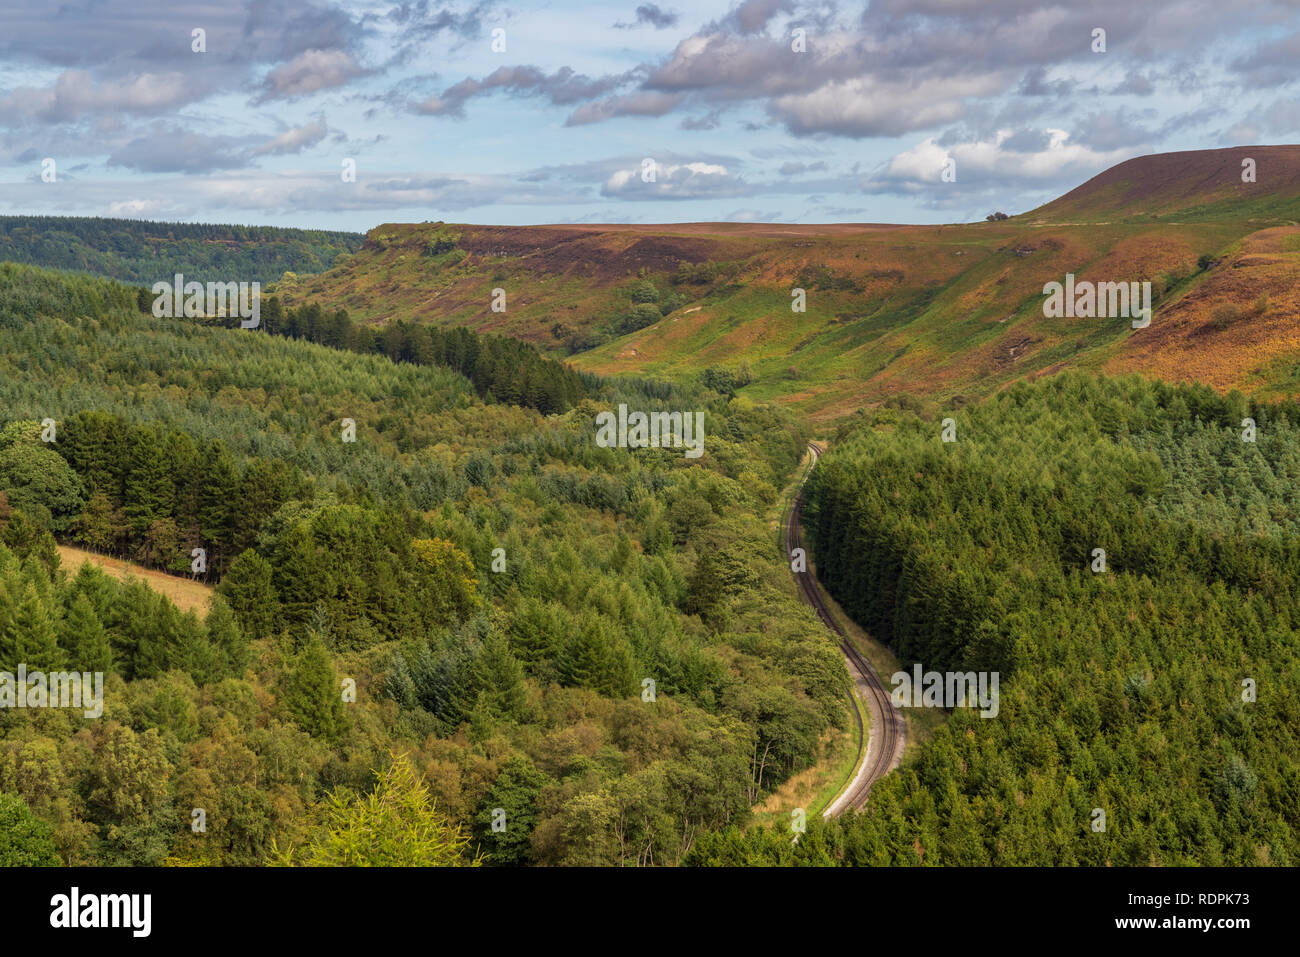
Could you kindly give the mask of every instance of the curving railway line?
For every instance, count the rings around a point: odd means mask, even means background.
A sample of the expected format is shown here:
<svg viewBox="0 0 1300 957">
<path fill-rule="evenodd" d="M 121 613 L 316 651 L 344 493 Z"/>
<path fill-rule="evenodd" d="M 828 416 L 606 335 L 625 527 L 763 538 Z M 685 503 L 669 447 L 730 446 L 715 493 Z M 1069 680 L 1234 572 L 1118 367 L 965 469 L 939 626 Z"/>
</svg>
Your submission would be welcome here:
<svg viewBox="0 0 1300 957">
<path fill-rule="evenodd" d="M 866 804 L 872 784 L 900 763 L 906 739 L 906 723 L 899 709 L 892 706 L 889 694 L 872 666 L 851 642 L 830 608 L 820 585 L 812 572 L 794 573 L 802 595 L 823 622 L 837 637 L 859 695 L 870 711 L 870 728 L 874 733 L 868 733 L 857 699 L 850 695 L 859 730 L 859 752 L 854 775 L 842 792 L 830 803 L 824 813 L 826 817 L 836 816 L 849 807 L 859 809 Z M 820 446 L 810 442 L 811 463 L 794 494 L 784 525 L 784 543 L 787 561 L 795 548 L 801 547 L 800 514 L 803 486 L 823 451 Z"/>
</svg>

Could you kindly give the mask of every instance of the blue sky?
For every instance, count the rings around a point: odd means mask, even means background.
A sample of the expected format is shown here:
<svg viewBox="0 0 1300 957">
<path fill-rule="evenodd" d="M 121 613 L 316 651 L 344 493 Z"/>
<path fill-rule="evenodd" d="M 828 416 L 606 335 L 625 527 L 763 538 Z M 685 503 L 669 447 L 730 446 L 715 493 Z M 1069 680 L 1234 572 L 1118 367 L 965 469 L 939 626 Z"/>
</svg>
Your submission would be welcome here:
<svg viewBox="0 0 1300 957">
<path fill-rule="evenodd" d="M 362 229 L 392 221 L 446 220 L 484 223 L 749 221 L 954 223 L 1034 207 L 1121 160 L 1149 152 L 1300 141 L 1300 0 L 1102 0 L 1096 3 L 1004 0 L 879 0 L 875 2 L 517 3 L 88 0 L 52 7 L 4 1 L 0 9 L 0 211 Z M 346 160 L 356 162 L 355 183 L 340 176 Z M 1105 52 L 1094 51 L 1096 28 L 1105 29 Z M 54 182 L 41 178 L 46 159 L 54 160 Z M 194 30 L 203 29 L 205 51 L 195 52 Z M 955 167 L 954 183 L 940 177 L 948 159 Z M 654 182 L 642 178 L 645 161 L 653 161 Z"/>
</svg>

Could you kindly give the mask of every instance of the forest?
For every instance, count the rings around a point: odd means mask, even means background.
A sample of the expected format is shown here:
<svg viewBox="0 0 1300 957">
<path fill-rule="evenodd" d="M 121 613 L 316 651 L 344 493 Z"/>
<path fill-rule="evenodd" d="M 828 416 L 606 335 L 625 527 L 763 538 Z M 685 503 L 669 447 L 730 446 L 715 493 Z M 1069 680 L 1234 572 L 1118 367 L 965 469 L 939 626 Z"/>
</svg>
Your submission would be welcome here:
<svg viewBox="0 0 1300 957">
<path fill-rule="evenodd" d="M 339 256 L 357 252 L 365 238 L 355 233 L 258 226 L 172 223 L 110 218 L 40 216 L 0 216 L 0 261 L 87 273 L 132 283 L 147 284 L 170 279 L 177 271 L 216 280 L 269 283 L 279 280 L 285 272 L 319 273 L 335 264 Z"/>
<path fill-rule="evenodd" d="M 827 730 L 846 726 L 847 670 L 821 627 L 795 596 L 766 519 L 804 451 L 804 429 L 788 414 L 697 385 L 591 379 L 568 411 L 549 413 L 496 396 L 488 403 L 460 369 L 270 334 L 142 314 L 135 289 L 107 281 L 4 263 L 0 278 L 0 666 L 104 671 L 103 717 L 57 707 L 0 711 L 0 864 L 676 864 L 709 832 L 749 823 L 754 803 L 819 758 Z M 666 449 L 604 449 L 595 444 L 595 412 L 620 401 L 642 409 L 704 408 L 711 424 L 705 456 L 693 461 Z M 184 613 L 140 581 L 119 582 L 91 566 L 64 568 L 55 547 L 60 541 L 190 575 L 193 550 L 204 549 L 215 594 L 207 614 Z"/>
<path fill-rule="evenodd" d="M 1300 647 L 1295 640 L 1300 617 L 1300 408 L 1293 402 L 1268 406 L 1204 388 L 1067 373 L 1032 384 L 1018 384 L 978 404 L 934 413 L 902 397 L 844 427 L 810 481 L 805 515 L 820 578 L 854 618 L 893 649 L 905 666 L 1001 673 L 1001 712 L 991 721 L 960 707 L 898 772 L 877 783 L 864 814 L 811 824 L 796 846 L 779 830 L 728 828 L 700 839 L 686 857 L 693 864 L 1293 865 L 1300 860 Z"/>
<path fill-rule="evenodd" d="M 378 328 L 353 322 L 346 310 L 325 311 L 317 304 L 285 309 L 276 296 L 268 297 L 261 327 L 270 333 L 344 349 L 387 356 L 392 361 L 445 367 L 458 372 L 471 382 L 479 396 L 488 401 L 524 405 L 544 413 L 563 412 L 597 391 L 598 379 L 590 373 L 580 373 L 562 362 L 544 357 L 534 347 L 515 339 L 493 334 L 479 334 L 460 327 L 445 329 L 400 321 Z"/>
<path fill-rule="evenodd" d="M 1000 674 L 997 716 L 957 707 L 874 790 L 865 811 L 826 821 L 813 814 L 798 841 L 753 813 L 783 783 L 822 760 L 827 733 L 849 727 L 846 666 L 828 633 L 797 598 L 771 525 L 809 435 L 792 413 L 749 401 L 728 369 L 678 383 L 580 376 L 524 345 L 458 331 L 355 325 L 342 310 L 267 308 L 264 330 L 152 317 L 135 288 L 105 280 L 0 263 L 0 667 L 104 672 L 103 717 L 65 709 L 0 710 L 1 864 L 902 865 L 906 864 L 1287 865 L 1297 862 L 1300 803 L 1300 408 L 1195 387 L 1072 372 L 1012 386 L 975 404 L 897 396 L 841 425 L 808 484 L 803 516 L 818 574 L 845 611 L 909 667 Z M 704 409 L 711 424 L 703 458 L 692 461 L 668 449 L 604 449 L 595 442 L 595 414 L 620 402 L 641 410 Z M 60 542 L 214 585 L 207 614 L 181 611 L 142 582 L 61 565 Z"/>
</svg>

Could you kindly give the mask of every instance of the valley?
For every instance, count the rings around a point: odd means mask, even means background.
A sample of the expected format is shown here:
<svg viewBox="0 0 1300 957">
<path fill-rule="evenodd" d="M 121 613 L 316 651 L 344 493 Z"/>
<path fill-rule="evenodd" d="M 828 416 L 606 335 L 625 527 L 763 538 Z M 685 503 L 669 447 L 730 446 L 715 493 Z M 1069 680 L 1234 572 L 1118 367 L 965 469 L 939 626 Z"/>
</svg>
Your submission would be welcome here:
<svg viewBox="0 0 1300 957">
<path fill-rule="evenodd" d="M 1300 337 L 1297 147 L 1254 147 L 1132 159 L 1028 214 L 952 226 L 725 224 L 502 227 L 432 223 L 379 225 L 318 273 L 284 270 L 259 290 L 255 326 L 209 308 L 154 314 L 148 276 L 113 279 L 64 270 L 66 251 L 31 245 L 32 264 L 0 263 L 0 669 L 79 667 L 106 675 L 103 717 L 0 712 L 0 791 L 15 794 L 42 863 L 132 865 L 773 866 L 1289 864 L 1297 859 L 1295 633 Z M 424 838 L 374 841 L 370 802 L 401 801 Z M 1246 153 L 1259 164 L 1249 192 L 1224 181 Z M 211 586 L 177 577 L 201 547 Z M 924 677 L 925 693 L 890 695 L 898 674 Z"/>
</svg>

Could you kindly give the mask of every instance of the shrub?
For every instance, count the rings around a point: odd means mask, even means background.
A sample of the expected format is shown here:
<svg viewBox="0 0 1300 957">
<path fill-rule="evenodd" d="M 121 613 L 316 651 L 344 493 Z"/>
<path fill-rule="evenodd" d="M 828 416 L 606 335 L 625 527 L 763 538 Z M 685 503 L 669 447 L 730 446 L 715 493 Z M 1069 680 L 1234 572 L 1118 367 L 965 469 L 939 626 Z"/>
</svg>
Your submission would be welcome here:
<svg viewBox="0 0 1300 957">
<path fill-rule="evenodd" d="M 1237 306 L 1230 304 L 1222 304 L 1215 307 L 1211 314 L 1210 326 L 1215 329 L 1221 330 L 1229 327 L 1241 319 L 1242 315 L 1240 310 Z"/>
<path fill-rule="evenodd" d="M 706 388 L 710 389 L 731 397 L 739 386 L 736 374 L 729 370 L 720 367 L 712 366 L 705 369 L 700 377 L 701 384 Z"/>
<path fill-rule="evenodd" d="M 665 316 L 677 309 L 681 308 L 685 301 L 683 297 L 675 293 L 672 293 L 662 299 L 659 303 L 660 314 Z"/>
<path fill-rule="evenodd" d="M 617 334 L 627 334 L 646 327 L 660 320 L 662 316 L 658 306 L 652 303 L 637 303 L 631 311 L 618 322 L 616 329 Z"/>
<path fill-rule="evenodd" d="M 457 238 L 449 235 L 440 235 L 425 244 L 423 251 L 423 255 L 428 256 L 435 256 L 452 251 L 456 248 Z"/>
<path fill-rule="evenodd" d="M 676 284 L 687 284 L 704 285 L 716 280 L 720 270 L 716 263 L 706 261 L 705 263 L 694 264 L 686 262 L 681 263 L 671 280 Z"/>
<path fill-rule="evenodd" d="M 659 300 L 659 292 L 651 280 L 645 279 L 633 285 L 629 291 L 630 298 L 636 303 L 641 304 L 654 303 Z"/>
</svg>

